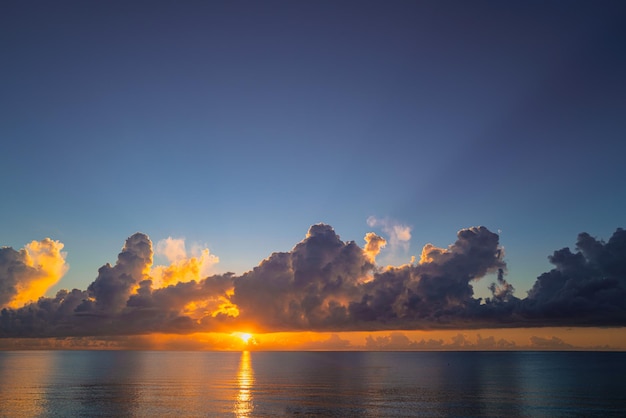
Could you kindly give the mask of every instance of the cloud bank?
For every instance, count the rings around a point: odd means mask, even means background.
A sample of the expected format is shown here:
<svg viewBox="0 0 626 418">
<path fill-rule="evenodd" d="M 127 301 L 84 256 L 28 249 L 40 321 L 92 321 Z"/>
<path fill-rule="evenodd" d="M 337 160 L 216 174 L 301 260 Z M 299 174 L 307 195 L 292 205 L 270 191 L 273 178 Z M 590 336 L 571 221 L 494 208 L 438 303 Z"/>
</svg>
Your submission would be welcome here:
<svg viewBox="0 0 626 418">
<path fill-rule="evenodd" d="M 61 290 L 52 299 L 41 295 L 67 271 L 61 243 L 47 239 L 32 243 L 18 251 L 6 247 L 0 251 L 0 337 L 58 337 L 124 335 L 163 333 L 227 332 L 243 329 L 259 332 L 286 331 L 320 331 L 440 329 L 464 329 L 547 326 L 626 326 L 626 232 L 619 228 L 606 243 L 583 233 L 579 234 L 574 253 L 568 248 L 555 251 L 548 259 L 556 267 L 538 277 L 526 298 L 515 297 L 513 285 L 505 280 L 506 266 L 498 235 L 481 226 L 459 230 L 455 242 L 445 249 L 426 244 L 418 262 L 395 267 L 383 267 L 376 264 L 376 256 L 388 240 L 373 233 L 367 233 L 363 247 L 352 241 L 343 242 L 330 225 L 318 224 L 310 228 L 305 238 L 290 251 L 273 253 L 252 270 L 241 275 L 229 273 L 202 277 L 202 273 L 218 259 L 203 250 L 190 257 L 185 250 L 184 243 L 170 238 L 156 245 L 157 251 L 172 263 L 168 266 L 153 266 L 153 244 L 147 235 L 138 232 L 127 239 L 114 265 L 105 264 L 86 290 Z M 493 296 L 484 300 L 474 297 L 471 283 L 493 273 L 498 278 L 490 287 Z M 397 335 L 389 341 L 369 341 L 372 346 L 401 345 Z M 490 346 L 506 345 L 506 341 L 481 341 Z M 424 341 L 425 346 L 437 345 L 438 341 Z M 405 236 L 396 231 L 390 240 Z"/>
</svg>

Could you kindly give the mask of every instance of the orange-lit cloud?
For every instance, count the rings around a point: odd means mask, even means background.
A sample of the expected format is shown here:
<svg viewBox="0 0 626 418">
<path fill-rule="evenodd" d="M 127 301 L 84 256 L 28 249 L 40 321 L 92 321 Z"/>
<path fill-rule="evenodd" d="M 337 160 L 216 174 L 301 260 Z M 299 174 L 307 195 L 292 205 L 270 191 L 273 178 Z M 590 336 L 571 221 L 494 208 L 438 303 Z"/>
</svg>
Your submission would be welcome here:
<svg viewBox="0 0 626 418">
<path fill-rule="evenodd" d="M 70 268 L 65 259 L 66 255 L 62 250 L 64 245 L 58 241 L 46 238 L 40 241 L 32 241 L 19 251 L 15 251 L 9 248 L 0 248 L 0 286 L 4 291 L 4 295 L 0 294 L 0 306 L 2 305 L 14 308 L 20 307 L 29 302 L 35 301 L 46 294 L 48 289 L 57 283 Z"/>
<path fill-rule="evenodd" d="M 161 265 L 153 267 L 150 273 L 154 288 L 158 288 L 173 284 L 180 282 L 188 282 L 194 280 L 198 281 L 208 276 L 213 266 L 219 262 L 219 258 L 211 253 L 208 248 L 202 248 L 196 247 L 192 248 L 191 255 L 187 252 L 184 239 L 176 239 L 169 237 L 158 242 L 156 248 L 156 253 L 165 256 L 171 265 L 163 266 Z"/>
<path fill-rule="evenodd" d="M 383 238 L 379 236 L 372 232 L 370 232 L 365 235 L 366 244 L 364 248 L 364 251 L 370 262 L 375 263 L 376 256 L 379 254 L 380 250 L 386 246 L 387 241 Z"/>
<path fill-rule="evenodd" d="M 429 263 L 434 261 L 436 256 L 440 256 L 442 254 L 446 252 L 446 250 L 435 246 L 429 243 L 423 247 L 419 262 L 422 264 Z"/>
</svg>

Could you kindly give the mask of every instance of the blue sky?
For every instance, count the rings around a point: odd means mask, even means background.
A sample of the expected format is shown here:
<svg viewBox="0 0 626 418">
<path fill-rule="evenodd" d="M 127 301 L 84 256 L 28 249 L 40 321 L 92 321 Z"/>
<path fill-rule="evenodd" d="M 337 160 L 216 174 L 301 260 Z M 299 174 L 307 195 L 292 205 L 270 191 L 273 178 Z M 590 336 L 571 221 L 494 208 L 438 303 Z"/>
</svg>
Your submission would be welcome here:
<svg viewBox="0 0 626 418">
<path fill-rule="evenodd" d="M 0 5 L 0 76 L 0 185 L 4 193 L 0 207 L 0 245 L 18 248 L 47 236 L 64 243 L 70 270 L 55 288 L 86 288 L 104 263 L 114 261 L 126 238 L 139 230 L 156 242 L 170 236 L 206 246 L 221 259 L 214 272 L 246 272 L 275 251 L 287 251 L 304 238 L 309 226 L 322 221 L 333 226 L 342 239 L 362 244 L 365 233 L 373 231 L 389 239 L 382 229 L 367 225 L 370 216 L 411 227 L 410 247 L 382 251 L 378 260 L 396 264 L 407 262 L 428 242 L 444 247 L 454 242 L 459 229 L 482 224 L 500 235 L 508 266 L 508 280 L 523 298 L 539 274 L 551 268 L 546 257 L 557 249 L 574 245 L 579 231 L 607 240 L 617 227 L 625 227 L 626 75 L 626 6 L 621 2 L 192 2 L 7 2 Z"/>
</svg>

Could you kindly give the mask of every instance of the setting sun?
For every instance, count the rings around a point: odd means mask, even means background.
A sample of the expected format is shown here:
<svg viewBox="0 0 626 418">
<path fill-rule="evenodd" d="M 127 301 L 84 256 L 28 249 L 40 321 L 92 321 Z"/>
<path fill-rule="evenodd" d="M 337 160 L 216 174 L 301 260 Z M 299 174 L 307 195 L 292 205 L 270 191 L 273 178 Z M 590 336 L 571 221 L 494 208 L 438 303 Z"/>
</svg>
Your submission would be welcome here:
<svg viewBox="0 0 626 418">
<path fill-rule="evenodd" d="M 244 344 L 248 344 L 250 343 L 253 336 L 251 335 L 253 334 L 247 333 L 236 332 L 232 334 L 241 339 Z"/>
</svg>

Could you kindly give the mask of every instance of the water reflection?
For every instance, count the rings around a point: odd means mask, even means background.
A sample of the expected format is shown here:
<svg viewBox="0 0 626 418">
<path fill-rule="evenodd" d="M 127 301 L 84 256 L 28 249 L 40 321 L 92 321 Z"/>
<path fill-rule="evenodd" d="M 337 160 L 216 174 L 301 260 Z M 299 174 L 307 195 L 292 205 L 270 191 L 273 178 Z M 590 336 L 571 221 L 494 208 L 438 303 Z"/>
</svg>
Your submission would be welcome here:
<svg viewBox="0 0 626 418">
<path fill-rule="evenodd" d="M 48 389 L 54 382 L 54 364 L 57 353 L 41 351 L 32 352 L 0 352 L 0 400 L 0 417 L 21 416 L 42 416 L 46 411 L 46 402 L 45 397 Z"/>
<path fill-rule="evenodd" d="M 234 412 L 237 417 L 248 417 L 252 415 L 254 409 L 253 394 L 252 392 L 254 383 L 254 372 L 251 364 L 250 353 L 249 351 L 243 351 L 241 355 L 237 377 L 238 389 L 238 393 L 234 408 Z"/>
<path fill-rule="evenodd" d="M 107 413 L 111 416 L 134 416 L 137 411 L 139 392 L 141 388 L 141 381 L 137 377 L 142 375 L 142 353 L 134 351 L 101 351 L 95 352 L 84 351 L 80 352 L 63 352 L 57 364 L 62 370 L 71 370 L 72 373 L 67 386 L 61 390 L 49 393 L 49 410 L 58 411 L 61 416 L 92 416 L 100 414 L 103 405 L 107 405 Z M 64 401 L 65 396 L 72 401 Z"/>
<path fill-rule="evenodd" d="M 623 416 L 626 367 L 625 353 L 483 353 L 461 352 L 439 353 L 383 352 L 361 353 L 321 352 L 164 352 L 0 352 L 0 417 L 27 416 L 185 417 L 202 416 L 357 416 L 361 417 L 426 416 L 511 416 Z"/>
</svg>

